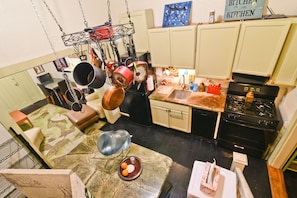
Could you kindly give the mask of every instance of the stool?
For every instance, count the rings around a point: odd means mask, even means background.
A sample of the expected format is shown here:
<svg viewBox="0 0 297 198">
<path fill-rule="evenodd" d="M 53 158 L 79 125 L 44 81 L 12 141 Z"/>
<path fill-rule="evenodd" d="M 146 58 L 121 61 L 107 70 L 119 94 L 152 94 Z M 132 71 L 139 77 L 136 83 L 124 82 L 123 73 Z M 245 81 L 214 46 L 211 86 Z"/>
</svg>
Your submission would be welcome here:
<svg viewBox="0 0 297 198">
<path fill-rule="evenodd" d="M 248 155 L 236 152 L 233 152 L 233 159 L 230 170 L 233 171 L 234 171 L 235 167 L 238 167 L 243 173 L 243 171 L 245 167 L 246 166 L 248 165 L 248 161 L 247 156 Z"/>
<path fill-rule="evenodd" d="M 72 123 L 73 124 L 78 128 L 81 130 L 89 126 L 95 122 L 99 119 L 99 117 L 96 111 L 90 107 L 84 104 L 82 104 L 82 108 L 81 111 L 76 111 L 70 110 L 67 114 L 67 116 Z"/>
<path fill-rule="evenodd" d="M 13 111 L 9 113 L 10 115 L 14 120 L 17 124 L 21 124 L 25 121 L 27 120 L 31 126 L 32 128 L 33 126 L 33 125 L 29 118 L 28 119 L 27 115 L 22 112 L 18 110 L 14 110 L 16 111 Z"/>
</svg>

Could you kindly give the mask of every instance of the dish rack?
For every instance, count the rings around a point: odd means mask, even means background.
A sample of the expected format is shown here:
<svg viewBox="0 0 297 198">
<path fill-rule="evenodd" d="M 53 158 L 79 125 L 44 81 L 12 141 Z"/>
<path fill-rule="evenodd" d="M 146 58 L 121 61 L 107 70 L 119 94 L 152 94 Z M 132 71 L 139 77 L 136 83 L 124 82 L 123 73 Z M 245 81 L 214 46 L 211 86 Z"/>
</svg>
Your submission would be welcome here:
<svg viewBox="0 0 297 198">
<path fill-rule="evenodd" d="M 221 84 L 216 85 L 210 84 L 209 86 L 208 84 L 207 93 L 210 93 L 220 95 L 221 93 L 220 89 L 221 91 Z"/>
</svg>

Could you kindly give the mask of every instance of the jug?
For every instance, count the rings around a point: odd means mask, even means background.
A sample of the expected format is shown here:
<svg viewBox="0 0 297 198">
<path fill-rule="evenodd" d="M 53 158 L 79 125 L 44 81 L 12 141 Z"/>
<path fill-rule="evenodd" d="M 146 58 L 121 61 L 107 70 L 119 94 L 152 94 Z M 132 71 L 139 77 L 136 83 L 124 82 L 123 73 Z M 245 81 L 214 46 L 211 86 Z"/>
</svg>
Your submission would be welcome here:
<svg viewBox="0 0 297 198">
<path fill-rule="evenodd" d="M 124 150 L 128 149 L 131 143 L 131 136 L 128 131 L 124 130 L 117 130 L 115 131 L 108 131 L 104 132 L 98 137 L 97 144 L 98 151 L 104 155 L 107 156 L 117 153 Z"/>
</svg>

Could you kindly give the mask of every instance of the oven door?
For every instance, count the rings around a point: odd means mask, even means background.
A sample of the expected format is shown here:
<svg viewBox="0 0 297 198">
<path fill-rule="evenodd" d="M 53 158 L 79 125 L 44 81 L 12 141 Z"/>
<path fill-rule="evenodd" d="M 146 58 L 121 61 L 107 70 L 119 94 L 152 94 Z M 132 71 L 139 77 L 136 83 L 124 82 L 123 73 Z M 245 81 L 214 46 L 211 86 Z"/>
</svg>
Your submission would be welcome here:
<svg viewBox="0 0 297 198">
<path fill-rule="evenodd" d="M 271 144 L 274 140 L 276 136 L 276 131 L 268 130 L 264 128 L 260 128 L 244 123 L 242 123 L 226 118 L 226 116 L 222 116 L 221 118 L 219 130 L 218 135 L 218 145 L 224 147 L 228 148 L 235 151 L 245 153 L 257 157 L 264 157 L 268 150 Z"/>
</svg>

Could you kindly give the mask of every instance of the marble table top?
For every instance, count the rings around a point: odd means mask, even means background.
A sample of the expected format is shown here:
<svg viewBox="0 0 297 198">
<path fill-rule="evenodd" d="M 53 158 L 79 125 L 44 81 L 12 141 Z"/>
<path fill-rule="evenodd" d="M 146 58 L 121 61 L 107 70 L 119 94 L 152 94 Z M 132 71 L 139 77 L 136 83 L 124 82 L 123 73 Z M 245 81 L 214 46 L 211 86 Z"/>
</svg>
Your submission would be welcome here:
<svg viewBox="0 0 297 198">
<path fill-rule="evenodd" d="M 167 156 L 133 143 L 130 146 L 126 151 L 116 156 L 104 156 L 97 151 L 96 143 L 98 136 L 101 132 L 97 130 L 97 133 L 91 135 L 87 135 L 87 138 L 70 153 L 61 157 L 55 159 L 55 166 L 52 168 L 59 169 L 70 169 L 77 174 L 92 194 L 96 197 L 130 197 L 137 198 L 135 197 L 148 198 L 157 197 L 160 195 L 162 186 L 168 175 L 173 162 L 171 158 Z M 120 178 L 118 174 L 120 162 L 127 156 L 135 156 L 139 158 L 141 162 L 142 170 L 140 176 L 135 179 L 130 181 L 126 181 Z"/>
</svg>

